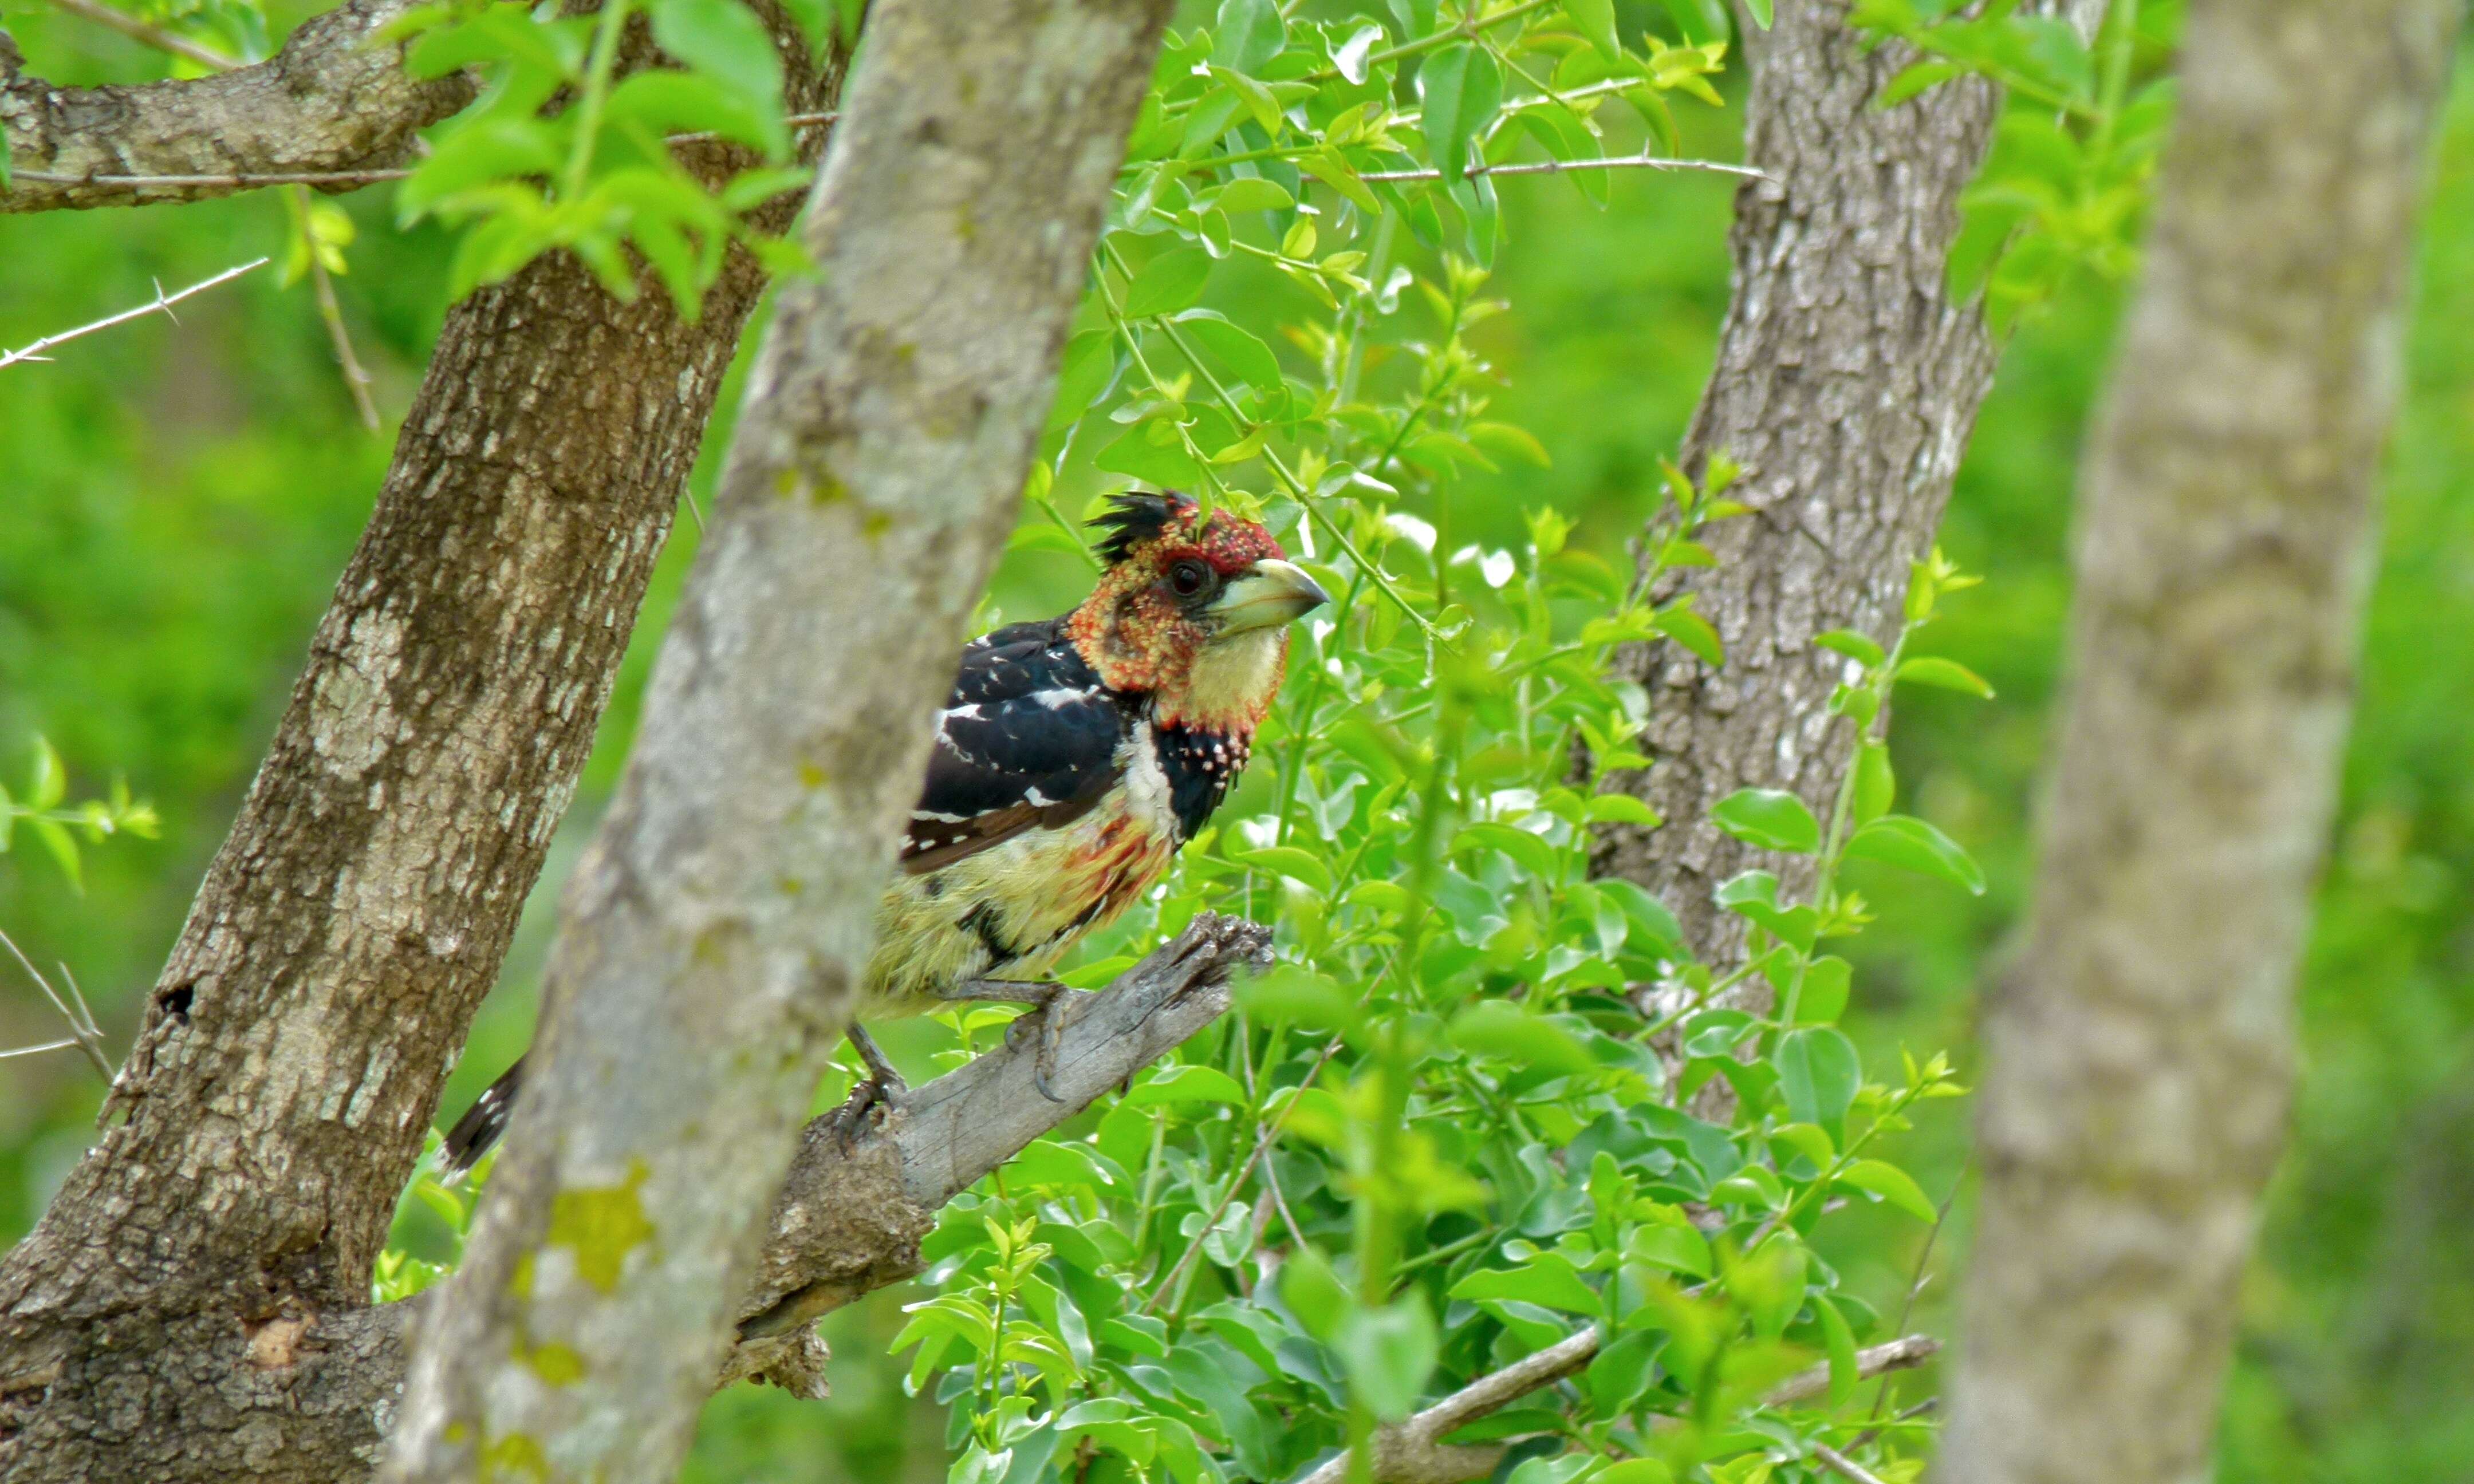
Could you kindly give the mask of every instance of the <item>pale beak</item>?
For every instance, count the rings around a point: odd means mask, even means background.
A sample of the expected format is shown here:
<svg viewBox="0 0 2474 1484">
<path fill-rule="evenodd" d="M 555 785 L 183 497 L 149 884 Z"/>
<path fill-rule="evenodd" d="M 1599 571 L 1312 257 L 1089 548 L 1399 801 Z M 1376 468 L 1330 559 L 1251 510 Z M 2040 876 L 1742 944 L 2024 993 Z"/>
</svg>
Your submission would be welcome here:
<svg viewBox="0 0 2474 1484">
<path fill-rule="evenodd" d="M 1328 594 L 1305 571 L 1286 561 L 1268 559 L 1258 562 L 1231 583 L 1209 608 L 1222 635 L 1273 628 L 1283 625 L 1330 601 Z"/>
</svg>

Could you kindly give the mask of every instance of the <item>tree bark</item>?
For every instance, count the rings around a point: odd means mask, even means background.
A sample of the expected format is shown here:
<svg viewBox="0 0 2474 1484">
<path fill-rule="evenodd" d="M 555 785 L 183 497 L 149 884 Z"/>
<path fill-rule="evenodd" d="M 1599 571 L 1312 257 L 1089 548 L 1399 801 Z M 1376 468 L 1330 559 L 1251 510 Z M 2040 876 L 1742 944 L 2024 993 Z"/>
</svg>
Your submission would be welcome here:
<svg viewBox="0 0 2474 1484">
<path fill-rule="evenodd" d="M 401 46 L 371 44 L 384 28 L 416 9 L 417 0 L 355 0 L 302 25 L 274 58 L 208 78 L 129 86 L 61 88 L 22 73 L 22 57 L 0 32 L 0 137 L 14 162 L 14 186 L 0 195 L 0 213 L 192 201 L 231 194 L 248 186 L 206 181 L 143 188 L 79 183 L 79 178 L 105 175 L 192 177 L 382 169 L 405 164 L 418 130 L 457 112 L 476 95 L 473 80 L 461 73 L 424 82 L 404 72 Z"/>
<path fill-rule="evenodd" d="M 447 1481 L 499 1467 L 550 1479 L 663 1480 L 677 1465 L 729 1343 L 731 1310 L 791 1154 L 799 1113 L 848 1015 L 872 940 L 873 916 L 970 614 L 1016 510 L 1104 208 L 1170 10 L 1169 0 L 881 0 L 804 235 L 821 273 L 786 286 L 755 374 L 713 525 L 657 664 L 637 748 L 612 811 L 569 891 L 540 1055 L 461 1270 L 419 1336 L 389 1478 Z"/>
<path fill-rule="evenodd" d="M 1928 550 L 1997 356 L 1977 304 L 1949 299 L 1944 263 L 1958 224 L 1957 200 L 1981 165 L 2001 99 L 1978 80 L 1950 82 L 1886 111 L 1873 102 L 1913 55 L 1851 28 L 1837 0 L 1783 0 L 1768 35 L 1754 34 L 1744 157 L 1771 177 L 1741 187 L 1731 243 L 1734 286 L 1710 380 L 1685 439 L 1684 467 L 1699 479 L 1715 453 L 1731 456 L 1747 470 L 1730 493 L 1757 513 L 1707 528 L 1715 567 L 1681 572 L 1661 597 L 1689 590 L 1724 640 L 1725 666 L 1711 669 L 1676 645 L 1642 646 L 1620 657 L 1618 670 L 1648 689 L 1650 771 L 1616 775 L 1611 785 L 1641 796 L 1665 822 L 1656 832 L 1617 826 L 1600 837 L 1595 871 L 1635 880 L 1669 904 L 1703 959 L 1721 966 L 1740 954 L 1744 923 L 1712 905 L 1714 887 L 1755 865 L 1778 871 L 1790 890 L 1809 890 L 1811 862 L 1745 847 L 1709 824 L 1710 807 L 1741 786 L 1789 788 L 1825 819 L 1846 764 L 1844 735 L 1826 704 L 1847 662 L 1810 641 L 1829 629 L 1856 628 L 1886 642 L 1898 625 L 1909 562 Z M 2092 31 L 2102 0 L 2072 0 L 2049 7 Z"/>
<path fill-rule="evenodd" d="M 12 1480 L 329 1479 L 338 1440 L 367 1441 L 369 1419 L 338 1413 L 288 1337 L 368 1304 L 370 1271 L 473 1013 L 494 978 L 585 756 L 739 331 L 764 285 L 757 264 L 736 254 L 696 324 L 683 324 L 659 292 L 620 306 L 570 258 L 546 258 L 451 311 L 363 539 L 343 575 L 264 764 L 191 909 L 105 1112 L 109 1126 L 28 1238 L 0 1261 L 0 1473 Z M 793 108 L 819 107 L 837 71 L 793 65 Z M 282 1411 L 265 1405 L 270 1376 L 289 1387 Z"/>
<path fill-rule="evenodd" d="M 2412 229 L 2431 127 L 2452 58 L 2457 0 L 2193 0 L 2188 12 L 2179 116 L 2162 166 L 2153 240 L 2084 478 L 2070 687 L 2048 811 L 2033 924 L 2022 969 L 1989 1005 L 1979 1145 L 1984 1180 L 1954 1411 L 1939 1476 L 1979 1484 L 2093 1479 L 2174 1484 L 2205 1477 L 2259 1193 L 2283 1142 L 2292 1065 L 2290 987 L 2321 853 L 2349 715 L 2360 617 L 2375 553 L 2373 480 L 2394 404 Z"/>
<path fill-rule="evenodd" d="M 1269 963 L 1269 934 L 1250 922 L 1206 915 L 1126 973 L 1063 1033 L 1051 1102 L 1031 1086 L 1035 1041 L 1022 1036 L 944 1077 L 854 1116 L 842 1110 L 810 1122 L 773 1209 L 757 1276 L 735 1304 L 738 1337 L 719 1380 L 765 1380 L 808 1396 L 819 1396 L 826 1354 L 812 1321 L 920 1270 L 918 1245 L 946 1201 L 1211 1023 L 1229 1008 L 1231 974 Z M 87 1473 L 86 1478 L 289 1479 L 353 1484 L 374 1474 L 403 1384 L 407 1323 L 435 1294 L 411 1302 L 280 1318 L 240 1336 L 247 1364 L 235 1365 L 212 1344 L 157 1369 L 214 1394 L 237 1424 L 186 1438 L 178 1467 L 162 1473 Z"/>
</svg>

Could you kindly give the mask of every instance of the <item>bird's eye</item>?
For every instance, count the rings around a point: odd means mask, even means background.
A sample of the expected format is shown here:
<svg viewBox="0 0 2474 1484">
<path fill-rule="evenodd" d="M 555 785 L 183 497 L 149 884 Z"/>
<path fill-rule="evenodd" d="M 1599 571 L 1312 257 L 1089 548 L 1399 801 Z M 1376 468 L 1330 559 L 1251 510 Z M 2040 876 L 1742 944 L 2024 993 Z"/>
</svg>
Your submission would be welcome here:
<svg viewBox="0 0 2474 1484">
<path fill-rule="evenodd" d="M 1210 569 L 1201 561 L 1185 560 L 1176 563 L 1170 570 L 1169 580 L 1174 591 L 1181 596 L 1192 596 L 1203 590 L 1210 581 Z"/>
</svg>

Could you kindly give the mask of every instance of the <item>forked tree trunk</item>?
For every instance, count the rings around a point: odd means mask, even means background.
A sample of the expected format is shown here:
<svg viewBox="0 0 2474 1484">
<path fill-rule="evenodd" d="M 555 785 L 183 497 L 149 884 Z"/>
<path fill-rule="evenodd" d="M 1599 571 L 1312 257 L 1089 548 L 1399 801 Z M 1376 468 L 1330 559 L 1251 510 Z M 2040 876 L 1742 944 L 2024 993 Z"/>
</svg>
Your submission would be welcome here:
<svg viewBox="0 0 2474 1484">
<path fill-rule="evenodd" d="M 1716 566 L 1681 573 L 1672 590 L 1690 590 L 1724 640 L 1725 665 L 1714 670 L 1670 643 L 1625 654 L 1619 669 L 1648 688 L 1650 771 L 1615 777 L 1663 817 L 1661 828 L 1613 827 L 1600 841 L 1596 873 L 1631 878 L 1667 901 L 1703 958 L 1721 963 L 1740 951 L 1744 923 L 1712 906 L 1712 888 L 1756 864 L 1779 871 L 1790 889 L 1809 889 L 1810 861 L 1750 849 L 1709 824 L 1710 807 L 1741 786 L 1789 788 L 1825 819 L 1845 767 L 1846 739 L 1826 704 L 1846 661 L 1810 641 L 1831 628 L 1855 628 L 1886 641 L 1897 626 L 1910 561 L 1928 552 L 1997 357 L 1977 304 L 1951 301 L 1944 273 L 1961 195 L 1982 163 L 2001 99 L 1989 84 L 1951 82 L 1886 111 L 1874 101 L 1913 55 L 1850 28 L 1843 0 L 1782 0 L 1773 31 L 1753 39 L 1745 159 L 1773 178 L 1741 187 L 1731 243 L 1734 283 L 1711 377 L 1686 438 L 1684 464 L 1697 478 L 1721 452 L 1747 469 L 1731 493 L 1758 513 L 1708 529 Z M 2046 7 L 2092 32 L 2103 0 L 2072 0 Z"/>
<path fill-rule="evenodd" d="M 2045 829 L 2032 931 L 2020 971 L 1990 1005 L 1979 1142 L 1984 1182 L 1953 1421 L 1938 1477 L 1969 1484 L 2176 1484 L 2205 1478 L 2260 1190 L 2284 1141 L 2292 1057 L 2291 980 L 2306 928 L 2351 706 L 2359 624 L 2375 553 L 2374 481 L 2396 397 L 2412 230 L 2434 115 L 2451 64 L 2460 0 L 2191 0 L 2183 53 L 2180 113 L 2164 159 L 2152 244 L 2083 478 L 2070 686 Z"/>
<path fill-rule="evenodd" d="M 736 255 L 695 324 L 683 324 L 661 293 L 619 306 L 563 255 L 461 302 L 449 316 L 364 538 L 342 577 L 267 757 L 202 887 L 106 1110 L 110 1125 L 28 1236 L 0 1262 L 0 1472 L 10 1480 L 335 1479 L 335 1458 L 369 1453 L 384 1416 L 322 1381 L 321 1321 L 368 1306 L 371 1269 L 473 1011 L 493 980 L 591 742 L 738 334 L 764 283 L 755 263 Z M 821 108 L 837 74 L 793 65 L 792 108 Z"/>
</svg>

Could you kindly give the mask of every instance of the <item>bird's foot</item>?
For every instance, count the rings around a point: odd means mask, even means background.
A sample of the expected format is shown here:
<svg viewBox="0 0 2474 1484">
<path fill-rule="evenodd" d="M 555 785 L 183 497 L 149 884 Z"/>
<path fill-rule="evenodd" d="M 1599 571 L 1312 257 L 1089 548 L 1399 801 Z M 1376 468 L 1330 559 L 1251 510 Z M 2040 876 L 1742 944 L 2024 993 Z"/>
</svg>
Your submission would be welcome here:
<svg viewBox="0 0 2474 1484">
<path fill-rule="evenodd" d="M 1053 1089 L 1065 1023 L 1064 1005 L 1081 993 L 1054 981 L 1027 981 L 973 978 L 940 989 L 939 998 L 958 1001 L 988 1001 L 1030 1005 L 1040 1018 L 1039 1041 L 1034 1058 L 1032 1081 L 1036 1089 L 1051 1102 L 1061 1103 L 1067 1100 Z"/>
<path fill-rule="evenodd" d="M 845 1134 L 855 1133 L 867 1113 L 879 1106 L 889 1107 L 909 1089 L 907 1081 L 864 1029 L 855 1023 L 846 1028 L 846 1039 L 867 1069 L 868 1075 L 855 1086 L 839 1115 Z"/>
</svg>

